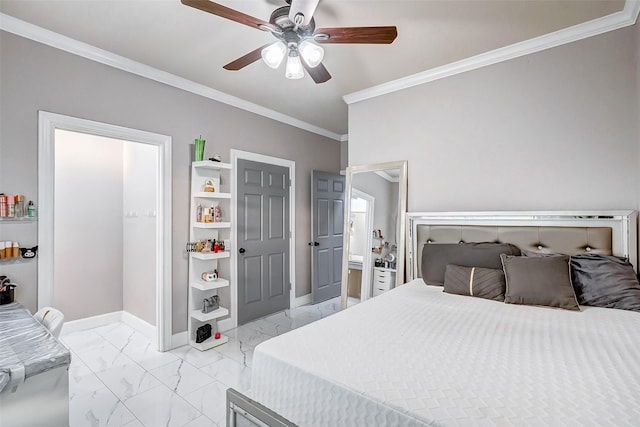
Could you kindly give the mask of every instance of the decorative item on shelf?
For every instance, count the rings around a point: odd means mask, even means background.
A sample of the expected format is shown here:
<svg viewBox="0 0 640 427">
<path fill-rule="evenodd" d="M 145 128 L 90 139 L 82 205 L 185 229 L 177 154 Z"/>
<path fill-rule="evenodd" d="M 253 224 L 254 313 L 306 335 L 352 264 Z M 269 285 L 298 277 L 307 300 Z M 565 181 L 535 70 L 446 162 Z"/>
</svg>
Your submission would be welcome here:
<svg viewBox="0 0 640 427">
<path fill-rule="evenodd" d="M 379 239 L 384 239 L 384 237 L 383 237 L 380 229 L 374 229 L 373 232 L 373 237 Z"/>
<path fill-rule="evenodd" d="M 0 217 L 7 217 L 8 212 L 7 211 L 7 197 L 4 193 L 0 193 Z"/>
<path fill-rule="evenodd" d="M 203 209 L 202 205 L 198 205 L 197 209 L 196 210 L 196 222 L 204 222 L 204 207 Z"/>
<path fill-rule="evenodd" d="M 36 209 L 34 203 L 33 205 L 33 201 L 29 201 L 27 208 L 27 217 L 30 218 L 35 218 L 36 214 Z"/>
<path fill-rule="evenodd" d="M 221 334 L 220 332 L 216 332 L 214 336 L 215 339 L 217 340 L 221 338 Z"/>
<path fill-rule="evenodd" d="M 218 241 L 219 250 L 223 252 L 225 251 L 225 243 L 222 241 Z"/>
<path fill-rule="evenodd" d="M 213 214 L 211 208 L 204 208 L 203 211 L 203 218 L 205 223 L 209 223 L 213 222 Z"/>
<path fill-rule="evenodd" d="M 212 327 L 210 324 L 206 324 L 196 329 L 196 343 L 201 343 L 203 342 L 212 336 Z"/>
<path fill-rule="evenodd" d="M 20 248 L 20 250 L 22 258 L 28 259 L 36 257 L 37 253 L 38 246 L 35 246 L 31 248 Z"/>
<path fill-rule="evenodd" d="M 15 214 L 16 217 L 21 218 L 25 216 L 24 195 L 16 195 L 15 197 L 16 201 Z"/>
<path fill-rule="evenodd" d="M 203 191 L 206 192 L 215 192 L 214 183 L 213 185 L 213 180 L 209 179 L 206 179 L 204 183 Z"/>
<path fill-rule="evenodd" d="M 208 159 L 211 161 L 216 162 L 221 162 L 222 160 L 222 159 L 221 155 L 217 154 L 216 154 Z"/>
<path fill-rule="evenodd" d="M 216 281 L 218 278 L 218 273 L 217 269 L 212 270 L 214 271 L 203 272 L 201 275 L 201 280 L 204 281 L 209 282 Z"/>
<path fill-rule="evenodd" d="M 222 215 L 221 210 L 219 206 L 215 206 L 213 209 L 213 222 L 221 222 L 222 218 Z"/>
<path fill-rule="evenodd" d="M 0 241 L 0 259 L 6 259 L 8 260 L 12 259 L 16 259 L 20 257 L 20 251 L 18 242 L 6 241 Z"/>
<path fill-rule="evenodd" d="M 219 309 L 219 296 L 215 295 L 212 296 L 207 298 L 203 298 L 203 304 L 202 313 L 209 313 L 218 309 Z"/>
<path fill-rule="evenodd" d="M 200 137 L 195 139 L 195 154 L 194 152 L 195 161 L 202 161 L 204 158 L 204 152 L 205 140 L 201 138 L 203 137 L 200 135 Z"/>
<path fill-rule="evenodd" d="M 14 291 L 16 284 L 11 282 L 11 280 L 6 276 L 2 275 L 0 278 L 0 305 L 8 304 L 14 302 Z"/>
<path fill-rule="evenodd" d="M 218 242 L 214 240 L 214 253 L 218 253 L 220 251 L 220 247 Z"/>
</svg>

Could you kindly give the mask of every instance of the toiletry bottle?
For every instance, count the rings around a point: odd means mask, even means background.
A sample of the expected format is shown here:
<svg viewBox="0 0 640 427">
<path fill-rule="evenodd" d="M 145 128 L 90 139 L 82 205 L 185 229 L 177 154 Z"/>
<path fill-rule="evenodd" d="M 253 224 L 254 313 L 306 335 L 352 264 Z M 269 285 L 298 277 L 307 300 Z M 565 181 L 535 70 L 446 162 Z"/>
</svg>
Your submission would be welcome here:
<svg viewBox="0 0 640 427">
<path fill-rule="evenodd" d="M 4 241 L 0 241 L 0 259 L 4 259 L 5 257 L 5 243 Z"/>
<path fill-rule="evenodd" d="M 11 218 L 15 217 L 15 197 L 12 195 L 8 195 L 7 198 L 7 217 Z"/>
<path fill-rule="evenodd" d="M 196 222 L 203 222 L 203 209 L 202 205 L 200 205 L 197 207 L 196 218 Z"/>
<path fill-rule="evenodd" d="M 14 242 L 12 248 L 12 258 L 18 258 L 20 254 L 20 251 L 18 242 Z"/>
<path fill-rule="evenodd" d="M 2 193 L 0 193 L 0 217 L 6 217 L 7 215 L 7 200 L 6 195 L 5 195 Z"/>
<path fill-rule="evenodd" d="M 21 218 L 25 216 L 24 195 L 16 195 L 15 197 L 16 199 L 15 217 Z"/>
<path fill-rule="evenodd" d="M 36 209 L 33 203 L 33 201 L 29 201 L 27 209 L 27 217 L 32 218 L 34 218 L 36 215 Z"/>
</svg>

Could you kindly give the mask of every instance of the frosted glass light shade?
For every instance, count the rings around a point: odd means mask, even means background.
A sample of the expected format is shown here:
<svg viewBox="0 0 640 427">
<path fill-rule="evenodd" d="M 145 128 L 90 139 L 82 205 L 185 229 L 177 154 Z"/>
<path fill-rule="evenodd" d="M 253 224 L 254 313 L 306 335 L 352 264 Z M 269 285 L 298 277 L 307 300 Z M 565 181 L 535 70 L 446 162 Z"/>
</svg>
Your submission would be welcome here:
<svg viewBox="0 0 640 427">
<path fill-rule="evenodd" d="M 314 68 L 320 64 L 322 60 L 324 55 L 324 51 L 322 47 L 309 41 L 310 40 L 305 40 L 300 43 L 299 48 L 300 55 L 301 55 L 309 67 Z"/>
<path fill-rule="evenodd" d="M 296 50 L 291 49 L 288 57 L 285 74 L 286 78 L 291 79 L 300 79 L 304 77 L 304 73 L 302 64 L 300 58 Z"/>
<path fill-rule="evenodd" d="M 279 41 L 268 46 L 261 51 L 261 55 L 263 60 L 270 68 L 277 69 L 282 62 L 286 54 L 287 49 L 286 45 L 282 42 Z"/>
</svg>

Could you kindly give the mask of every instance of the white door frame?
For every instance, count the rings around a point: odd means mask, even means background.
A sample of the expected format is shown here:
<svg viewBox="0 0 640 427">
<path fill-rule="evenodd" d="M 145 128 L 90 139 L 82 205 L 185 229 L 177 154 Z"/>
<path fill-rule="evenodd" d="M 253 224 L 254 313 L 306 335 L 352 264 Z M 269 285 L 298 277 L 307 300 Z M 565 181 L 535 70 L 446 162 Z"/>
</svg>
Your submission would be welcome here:
<svg viewBox="0 0 640 427">
<path fill-rule="evenodd" d="M 172 333 L 171 244 L 172 227 L 171 206 L 171 146 L 172 140 L 169 136 L 57 114 L 39 110 L 38 161 L 38 204 L 39 214 L 38 237 L 38 308 L 49 306 L 53 303 L 54 256 L 53 252 L 54 242 L 54 188 L 55 166 L 55 129 L 82 133 L 158 146 L 158 199 L 157 232 L 158 243 L 156 250 L 157 267 L 156 276 L 156 322 L 157 346 L 160 351 L 170 350 Z"/>
<path fill-rule="evenodd" d="M 232 245 L 236 245 L 238 232 L 238 226 L 236 217 L 237 213 L 238 199 L 236 178 L 237 174 L 238 160 L 241 159 L 253 161 L 285 167 L 289 169 L 289 175 L 291 182 L 289 189 L 289 212 L 290 216 L 289 255 L 289 270 L 291 287 L 290 292 L 290 309 L 296 306 L 295 288 L 296 290 L 295 271 L 295 169 L 295 161 L 259 154 L 235 149 L 231 149 L 230 152 L 233 170 L 231 183 L 232 201 L 232 222 L 231 237 Z M 237 247 L 233 246 L 231 260 L 231 278 L 234 285 L 230 286 L 231 308 L 230 324 L 224 320 L 219 322 L 221 330 L 226 330 L 234 328 L 238 326 L 237 271 Z"/>
<path fill-rule="evenodd" d="M 369 232 L 366 239 L 367 245 L 363 258 L 361 282 L 361 301 L 364 301 L 372 297 L 372 271 L 371 260 L 372 262 L 371 249 L 373 246 L 373 229 L 374 219 L 375 197 L 353 187 L 351 193 L 351 198 L 355 197 L 363 199 L 367 201 L 366 224 L 366 228 Z M 369 284 L 369 286 L 365 286 L 365 284 Z"/>
</svg>

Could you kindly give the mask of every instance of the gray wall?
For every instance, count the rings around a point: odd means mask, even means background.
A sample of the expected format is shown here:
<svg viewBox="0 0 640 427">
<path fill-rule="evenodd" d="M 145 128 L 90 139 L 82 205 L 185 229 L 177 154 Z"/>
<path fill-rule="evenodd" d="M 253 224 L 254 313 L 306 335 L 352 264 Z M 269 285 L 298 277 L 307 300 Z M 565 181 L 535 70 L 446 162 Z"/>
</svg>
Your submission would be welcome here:
<svg viewBox="0 0 640 427">
<path fill-rule="evenodd" d="M 310 171 L 314 169 L 337 172 L 340 166 L 340 144 L 335 141 L 171 87 L 115 69 L 0 31 L 2 58 L 0 66 L 0 107 L 2 121 L 0 132 L 0 184 L 14 193 L 24 193 L 30 198 L 37 198 L 37 111 L 43 110 L 173 136 L 173 176 L 173 253 L 173 333 L 186 330 L 187 286 L 187 262 L 184 245 L 188 238 L 190 144 L 200 133 L 207 141 L 205 156 L 221 152 L 225 161 L 229 161 L 229 149 L 234 148 L 296 161 L 296 296 L 310 293 L 310 256 L 307 244 L 310 238 Z M 36 264 L 31 262 L 19 274 L 26 286 L 18 294 L 30 309 L 36 309 Z M 35 224 L 24 232 L 25 239 L 32 241 L 37 239 Z"/>
<path fill-rule="evenodd" d="M 596 209 L 638 208 L 638 183 L 639 139 L 638 132 L 638 72 L 636 68 L 638 30 L 637 25 L 559 47 L 350 105 L 349 110 L 349 161 L 351 165 L 408 159 L 409 189 L 407 208 L 411 211 L 467 210 Z"/>
</svg>

